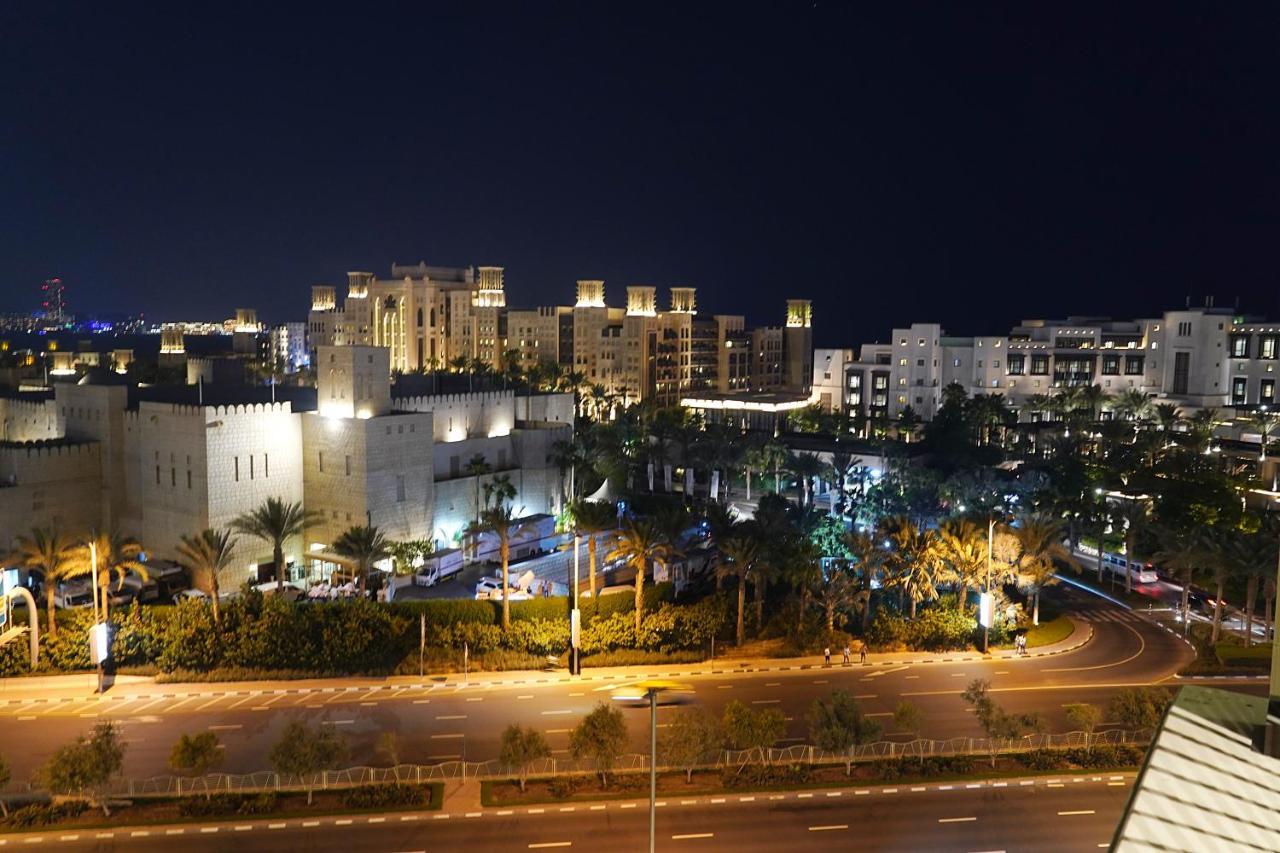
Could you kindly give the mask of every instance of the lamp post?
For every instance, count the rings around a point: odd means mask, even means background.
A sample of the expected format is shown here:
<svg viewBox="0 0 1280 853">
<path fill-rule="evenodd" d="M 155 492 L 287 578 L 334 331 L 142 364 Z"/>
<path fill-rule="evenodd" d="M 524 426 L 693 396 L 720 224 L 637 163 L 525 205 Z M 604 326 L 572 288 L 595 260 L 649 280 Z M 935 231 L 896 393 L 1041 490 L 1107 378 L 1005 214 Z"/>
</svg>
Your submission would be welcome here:
<svg viewBox="0 0 1280 853">
<path fill-rule="evenodd" d="M 990 594 L 993 553 L 993 546 L 995 519 L 993 514 L 988 523 L 988 543 L 986 563 L 985 596 L 986 600 L 980 607 L 980 614 L 982 618 L 984 631 L 983 636 L 983 655 L 987 654 L 989 650 L 989 629 L 991 618 L 983 609 L 991 607 L 990 600 Z"/>
<path fill-rule="evenodd" d="M 573 574 L 573 585 L 572 598 L 569 671 L 571 675 L 580 675 L 581 666 L 580 661 L 580 614 L 578 602 L 579 594 L 579 571 L 581 539 L 579 531 L 575 528 L 574 539 Z"/>
<path fill-rule="evenodd" d="M 656 841 L 656 767 L 657 733 L 656 713 L 659 706 L 659 694 L 668 692 L 683 693 L 691 693 L 692 689 L 686 685 L 666 680 L 642 681 L 616 690 L 612 695 L 615 700 L 632 704 L 644 700 L 650 709 L 650 758 L 649 831 L 649 853 L 654 853 Z M 677 696 L 662 702 L 663 706 L 686 704 L 684 700 Z"/>
</svg>

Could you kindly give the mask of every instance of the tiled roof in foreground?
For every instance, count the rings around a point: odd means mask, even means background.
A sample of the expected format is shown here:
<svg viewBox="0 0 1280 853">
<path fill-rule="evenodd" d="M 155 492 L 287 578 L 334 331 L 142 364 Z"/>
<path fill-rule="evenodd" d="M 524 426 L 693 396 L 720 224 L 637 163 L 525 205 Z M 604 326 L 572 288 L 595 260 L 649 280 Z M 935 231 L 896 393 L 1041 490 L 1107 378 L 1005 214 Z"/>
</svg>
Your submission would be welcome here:
<svg viewBox="0 0 1280 853">
<path fill-rule="evenodd" d="M 1280 851 L 1280 760 L 1261 753 L 1253 741 L 1266 715 L 1267 699 L 1204 687 L 1185 686 L 1180 691 L 1154 741 L 1112 845 L 1112 850 L 1130 853 L 1145 851 L 1200 853 L 1224 851 Z"/>
</svg>

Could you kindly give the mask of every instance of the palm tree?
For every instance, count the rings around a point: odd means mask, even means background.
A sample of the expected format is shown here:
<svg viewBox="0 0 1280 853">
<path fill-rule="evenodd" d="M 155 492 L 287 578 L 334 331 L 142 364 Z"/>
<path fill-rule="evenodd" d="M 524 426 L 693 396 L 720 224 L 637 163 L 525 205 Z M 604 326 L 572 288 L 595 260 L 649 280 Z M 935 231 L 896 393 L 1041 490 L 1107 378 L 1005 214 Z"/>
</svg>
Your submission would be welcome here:
<svg viewBox="0 0 1280 853">
<path fill-rule="evenodd" d="M 1236 571 L 1238 564 L 1233 558 L 1232 552 L 1237 531 L 1209 528 L 1200 532 L 1199 537 L 1203 556 L 1215 586 L 1215 592 L 1210 643 L 1215 645 L 1220 637 L 1225 587 Z"/>
<path fill-rule="evenodd" d="M 332 546 L 334 553 L 347 558 L 354 564 L 353 568 L 359 579 L 359 590 L 362 595 L 365 591 L 369 572 L 376 562 L 390 556 L 390 543 L 376 526 L 353 526 L 341 534 Z"/>
<path fill-rule="evenodd" d="M 1160 403 L 1153 406 L 1153 412 L 1158 429 L 1165 432 L 1173 432 L 1181 420 L 1181 416 L 1179 408 L 1175 404 L 1169 403 Z"/>
<path fill-rule="evenodd" d="M 744 531 L 739 531 L 718 546 L 723 559 L 717 565 L 717 577 L 735 577 L 737 584 L 736 643 L 740 647 L 745 643 L 745 623 L 744 618 L 747 581 L 760 557 L 759 545 L 753 537 Z"/>
<path fill-rule="evenodd" d="M 589 562 L 589 588 L 593 604 L 597 599 L 597 581 L 596 576 L 598 535 L 615 527 L 617 523 L 617 512 L 613 505 L 608 503 L 580 500 L 570 505 L 575 530 L 587 537 Z"/>
<path fill-rule="evenodd" d="M 1092 384 L 1080 389 L 1079 399 L 1081 408 L 1086 411 L 1090 420 L 1095 421 L 1100 420 L 1102 409 L 1111 401 L 1111 395 L 1104 391 L 1100 385 Z"/>
<path fill-rule="evenodd" d="M 944 521 L 939 528 L 939 550 L 941 559 L 948 565 L 959 587 L 958 607 L 963 611 L 967 602 L 967 596 L 970 586 L 980 584 L 987 571 L 987 534 L 968 519 L 961 518 Z"/>
<path fill-rule="evenodd" d="M 1185 631 L 1188 624 L 1190 588 L 1197 572 L 1201 571 L 1206 563 L 1204 545 L 1204 540 L 1193 531 L 1164 527 L 1160 527 L 1156 538 L 1162 545 L 1154 558 L 1166 571 L 1175 572 L 1182 587 L 1181 603 L 1180 607 Z"/>
<path fill-rule="evenodd" d="M 305 510 L 300 502 L 288 502 L 276 497 L 270 497 L 260 506 L 237 517 L 230 523 L 234 531 L 269 543 L 272 549 L 273 561 L 277 578 L 277 593 L 283 593 L 285 569 L 285 547 L 289 539 L 304 535 L 307 528 L 320 523 L 323 517 L 320 512 Z"/>
<path fill-rule="evenodd" d="M 621 534 L 607 559 L 622 560 L 635 572 L 635 630 L 639 631 L 643 617 L 643 585 L 646 572 L 651 563 L 669 561 L 672 552 L 671 547 L 660 529 L 654 522 L 645 519 L 627 520 L 623 526 Z"/>
<path fill-rule="evenodd" d="M 113 576 L 122 587 L 125 578 L 131 571 L 140 575 L 145 582 L 149 577 L 149 571 L 139 558 L 144 554 L 141 544 L 131 537 L 124 536 L 117 531 L 99 531 L 91 532 L 89 539 L 72 550 L 73 574 L 91 576 L 93 582 L 100 588 L 102 595 L 103 619 L 107 619 L 109 604 L 109 588 Z M 96 550 L 96 567 L 93 559 Z M 97 576 L 92 577 L 96 568 Z"/>
<path fill-rule="evenodd" d="M 844 544 L 852 558 L 852 566 L 856 574 L 859 589 L 857 599 L 861 606 L 863 634 L 865 634 L 870 622 L 870 612 L 871 590 L 875 584 L 876 576 L 886 561 L 887 555 L 873 536 L 855 530 L 846 534 L 844 538 Z"/>
<path fill-rule="evenodd" d="M 825 617 L 828 638 L 835 631 L 837 615 L 854 604 L 860 594 L 856 580 L 842 569 L 833 569 L 824 580 L 817 596 Z"/>
<path fill-rule="evenodd" d="M 1118 393 L 1114 399 L 1113 410 L 1118 416 L 1131 421 L 1143 421 L 1149 416 L 1152 410 L 1152 404 L 1150 396 L 1144 391 L 1137 388 L 1129 388 Z"/>
<path fill-rule="evenodd" d="M 1251 427 L 1259 432 L 1260 440 L 1259 462 L 1265 462 L 1267 458 L 1267 450 L 1272 435 L 1275 431 L 1280 418 L 1276 413 L 1260 409 L 1249 416 L 1248 422 Z"/>
<path fill-rule="evenodd" d="M 1115 521 L 1123 525 L 1125 532 L 1124 536 L 1126 561 L 1131 564 L 1137 561 L 1136 546 L 1139 529 L 1147 522 L 1149 515 L 1149 505 L 1143 500 L 1136 498 L 1131 498 L 1122 502 L 1116 510 L 1114 516 Z M 1129 565 L 1125 578 L 1125 589 L 1127 593 L 1132 591 L 1132 580 L 1133 568 Z"/>
<path fill-rule="evenodd" d="M 892 547 L 887 562 L 896 586 L 905 593 L 910 603 L 910 617 L 915 619 L 919 602 L 937 597 L 936 585 L 944 565 L 941 559 L 939 537 L 935 530 L 918 526 L 905 515 L 886 519 L 882 526 L 889 537 Z"/>
<path fill-rule="evenodd" d="M 1230 544 L 1228 557 L 1234 566 L 1234 571 L 1246 578 L 1245 635 L 1245 646 L 1251 645 L 1253 637 L 1252 631 L 1259 587 L 1269 581 L 1274 585 L 1277 565 L 1277 536 L 1279 525 L 1271 523 L 1254 535 L 1237 533 Z M 1269 631 L 1264 635 L 1269 641 Z M 1269 614 L 1270 604 L 1268 600 L 1267 606 Z"/>
<path fill-rule="evenodd" d="M 220 574 L 231 565 L 235 538 L 230 530 L 216 531 L 212 529 L 206 529 L 193 536 L 182 536 L 177 551 L 179 558 L 178 562 L 191 572 L 193 584 L 199 586 L 201 578 L 207 581 L 207 591 L 212 604 L 212 611 L 215 625 L 220 625 Z"/>
<path fill-rule="evenodd" d="M 492 468 L 481 453 L 475 453 L 464 467 L 463 472 L 466 476 L 475 478 L 474 490 L 475 488 L 474 513 L 473 520 L 479 522 L 482 507 L 480 500 L 481 478 L 492 472 Z"/>
<path fill-rule="evenodd" d="M 502 608 L 502 627 L 504 632 L 510 629 L 510 601 L 509 570 L 510 540 L 515 520 L 511 507 L 505 501 L 499 500 L 493 505 L 485 508 L 481 513 L 480 528 L 494 533 L 498 539 L 501 570 L 503 599 Z"/>
<path fill-rule="evenodd" d="M 551 461 L 558 467 L 562 480 L 567 472 L 568 483 L 567 496 L 568 500 L 573 501 L 578 498 L 577 472 L 579 467 L 585 465 L 589 462 L 583 439 L 579 433 L 575 433 L 574 438 L 567 440 L 559 440 L 553 443 L 551 449 Z"/>
<path fill-rule="evenodd" d="M 897 423 L 897 430 L 899 437 L 903 439 L 906 443 L 911 443 L 913 437 L 922 422 L 920 417 L 910 405 L 903 407 L 898 416 Z"/>
<path fill-rule="evenodd" d="M 41 528 L 32 528 L 30 535 L 19 536 L 16 549 L 8 559 L 12 563 L 29 570 L 41 572 L 46 602 L 48 633 L 51 638 L 58 636 L 55 616 L 57 591 L 59 582 L 75 574 L 75 568 L 71 544 L 55 527 Z"/>
<path fill-rule="evenodd" d="M 1070 566 L 1078 573 L 1083 572 L 1083 567 L 1064 543 L 1065 536 L 1063 521 L 1047 515 L 1032 515 L 1023 517 L 1013 531 L 1017 544 L 1016 571 L 1031 592 L 1033 604 L 1032 623 L 1038 626 L 1041 592 L 1043 588 L 1056 582 L 1055 572 L 1059 564 Z"/>
<path fill-rule="evenodd" d="M 822 474 L 826 466 L 815 453 L 801 452 L 792 454 L 787 467 L 797 478 L 801 487 L 801 494 L 800 507 L 810 506 L 813 501 L 813 480 Z"/>
</svg>

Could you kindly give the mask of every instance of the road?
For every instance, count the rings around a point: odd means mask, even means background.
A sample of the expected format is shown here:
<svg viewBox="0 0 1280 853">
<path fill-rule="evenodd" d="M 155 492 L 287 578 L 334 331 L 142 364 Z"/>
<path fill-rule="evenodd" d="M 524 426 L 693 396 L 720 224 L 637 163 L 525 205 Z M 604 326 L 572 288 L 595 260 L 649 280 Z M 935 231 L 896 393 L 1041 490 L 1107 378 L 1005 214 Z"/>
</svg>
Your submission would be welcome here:
<svg viewBox="0 0 1280 853">
<path fill-rule="evenodd" d="M 657 850 L 671 853 L 709 851 L 827 851 L 840 848 L 864 851 L 1056 851 L 1095 851 L 1108 845 L 1132 785 L 1133 774 L 1045 779 L 1024 785 L 1015 780 L 987 783 L 890 787 L 662 800 L 658 812 Z M 241 851 L 415 851 L 644 850 L 648 842 L 648 817 L 645 802 L 616 802 L 498 810 L 232 822 L 108 830 L 65 831 L 11 839 L 11 847 L 81 851 L 220 851 L 232 848 Z"/>
<path fill-rule="evenodd" d="M 277 682 L 264 691 L 222 694 L 218 685 L 201 685 L 195 693 L 127 699 L 127 687 L 119 687 L 115 698 L 0 706 L 7 744 L 22 743 L 23 749 L 4 748 L 16 779 L 26 779 L 57 747 L 104 719 L 120 724 L 127 747 L 125 776 L 140 778 L 165 773 L 169 751 L 180 734 L 209 730 L 217 732 L 226 749 L 222 772 L 247 772 L 266 769 L 265 755 L 287 721 L 334 726 L 348 737 L 351 764 L 377 763 L 375 744 L 383 731 L 399 734 L 401 762 L 430 763 L 461 758 L 474 761 L 497 757 L 500 731 L 512 721 L 535 726 L 546 734 L 554 755 L 567 756 L 569 729 L 619 682 L 596 678 L 573 681 L 549 673 L 542 683 L 461 685 L 453 681 L 386 689 L 378 683 L 353 688 L 338 680 L 312 690 Z M 960 694 L 972 679 L 989 678 L 996 699 L 1009 710 L 1043 712 L 1053 731 L 1068 731 L 1063 705 L 1089 701 L 1103 706 L 1120 686 L 1155 683 L 1171 675 L 1191 658 L 1189 647 L 1167 630 L 1085 593 L 1067 588 L 1052 593 L 1078 618 L 1093 625 L 1093 640 L 1078 650 L 1051 657 L 823 668 L 768 672 L 734 672 L 730 661 L 695 668 L 704 674 L 681 677 L 695 689 L 695 700 L 718 714 L 730 700 L 782 710 L 788 722 L 783 745 L 807 740 L 805 716 L 813 700 L 841 687 L 854 695 L 891 737 L 908 738 L 893 731 L 892 713 L 901 699 L 917 703 L 924 715 L 922 735 L 938 739 L 983 734 Z M 644 711 L 627 711 L 635 752 L 647 752 Z"/>
</svg>

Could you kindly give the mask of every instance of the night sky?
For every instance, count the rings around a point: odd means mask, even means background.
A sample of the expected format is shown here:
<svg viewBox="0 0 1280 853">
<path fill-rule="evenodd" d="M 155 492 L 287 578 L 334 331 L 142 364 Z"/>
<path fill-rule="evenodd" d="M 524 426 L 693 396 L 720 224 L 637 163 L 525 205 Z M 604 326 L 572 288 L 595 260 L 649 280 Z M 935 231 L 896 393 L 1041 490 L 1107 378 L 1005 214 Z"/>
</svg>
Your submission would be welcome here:
<svg viewBox="0 0 1280 853">
<path fill-rule="evenodd" d="M 702 311 L 746 314 L 752 323 L 780 322 L 786 296 L 814 299 L 818 344 L 847 346 L 887 337 L 892 324 L 939 320 L 953 333 L 997 333 L 1023 317 L 1075 314 L 1150 315 L 1214 293 L 1219 303 L 1280 318 L 1276 265 L 1280 219 L 1280 6 L 1243 4 L 837 4 L 818 2 L 764 4 L 413 4 L 414 11 L 379 11 L 375 4 L 215 4 L 195 13 L 184 3 L 0 3 L 0 311 L 33 310 L 42 278 L 62 276 L 75 311 L 144 311 L 149 317 L 221 319 L 238 306 L 256 306 L 266 320 L 304 319 L 311 283 L 342 283 L 349 268 L 388 274 L 391 261 L 504 265 L 510 305 L 571 304 L 576 278 L 603 278 L 615 305 L 627 284 L 696 285 Z"/>
</svg>

